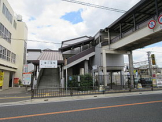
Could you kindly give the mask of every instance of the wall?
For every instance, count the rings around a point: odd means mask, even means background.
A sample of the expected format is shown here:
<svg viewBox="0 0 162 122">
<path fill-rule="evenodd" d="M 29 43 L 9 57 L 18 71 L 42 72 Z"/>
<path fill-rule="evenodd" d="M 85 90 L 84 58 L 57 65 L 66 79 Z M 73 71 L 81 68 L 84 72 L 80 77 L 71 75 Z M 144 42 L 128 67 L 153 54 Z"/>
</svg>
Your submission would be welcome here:
<svg viewBox="0 0 162 122">
<path fill-rule="evenodd" d="M 98 44 L 95 48 L 95 55 L 92 61 L 92 67 L 94 65 L 101 66 L 102 64 L 102 60 L 101 47 L 100 49 L 101 45 L 102 44 Z"/>
<path fill-rule="evenodd" d="M 9 82 L 10 72 L 8 71 L 4 71 L 4 79 L 2 88 L 3 90 L 8 88 L 9 86 Z"/>
<path fill-rule="evenodd" d="M 107 66 L 124 66 L 124 58 L 123 54 L 106 54 L 106 62 Z"/>
</svg>

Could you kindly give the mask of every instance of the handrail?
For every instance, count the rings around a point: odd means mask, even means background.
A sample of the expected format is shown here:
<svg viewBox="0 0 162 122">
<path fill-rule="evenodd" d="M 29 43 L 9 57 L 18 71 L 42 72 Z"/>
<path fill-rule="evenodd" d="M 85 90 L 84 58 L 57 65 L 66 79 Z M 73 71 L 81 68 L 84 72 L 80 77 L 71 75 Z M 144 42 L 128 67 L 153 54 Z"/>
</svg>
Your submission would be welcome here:
<svg viewBox="0 0 162 122">
<path fill-rule="evenodd" d="M 128 36 L 137 30 L 138 30 L 142 28 L 147 26 L 148 22 L 154 18 L 155 17 L 150 17 L 152 18 L 149 18 L 146 20 L 137 25 L 136 26 L 136 30 L 133 28 L 135 27 L 133 27 L 126 32 L 124 33 L 122 33 L 122 37 L 124 37 Z M 112 42 L 110 44 L 114 43 L 123 38 L 120 38 L 120 34 L 118 35 L 109 41 Z M 109 44 L 105 42 L 104 42 L 103 41 L 102 46 L 105 46 Z"/>
<path fill-rule="evenodd" d="M 38 88 L 42 74 L 43 74 L 43 68 L 42 68 L 39 73 L 39 75 L 37 81 L 37 88 Z"/>
<path fill-rule="evenodd" d="M 67 64 L 72 63 L 70 62 L 76 61 L 76 60 L 81 58 L 95 51 L 95 47 L 92 47 L 79 53 L 73 56 L 68 58 L 67 60 Z"/>
</svg>

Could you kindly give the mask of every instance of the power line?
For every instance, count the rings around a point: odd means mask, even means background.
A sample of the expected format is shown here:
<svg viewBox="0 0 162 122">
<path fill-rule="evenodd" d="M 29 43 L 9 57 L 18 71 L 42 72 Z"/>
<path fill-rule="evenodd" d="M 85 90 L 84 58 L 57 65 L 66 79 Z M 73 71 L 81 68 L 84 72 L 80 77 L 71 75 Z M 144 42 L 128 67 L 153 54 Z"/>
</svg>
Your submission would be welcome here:
<svg viewBox="0 0 162 122">
<path fill-rule="evenodd" d="M 63 43 L 57 43 L 49 41 L 45 41 L 35 40 L 21 39 L 11 38 L 6 38 L 0 37 L 0 38 L 7 39 L 15 40 L 20 41 L 28 41 L 33 42 L 46 43 L 56 44 L 60 45 Z M 140 49 L 136 50 L 133 51 L 145 52 L 149 52 L 148 51 Z M 162 52 L 154 51 L 149 51 L 151 52 L 158 53 L 162 53 Z M 96 45 L 96 48 L 103 48 L 101 47 Z M 73 45 L 71 44 L 63 44 L 67 46 L 69 45 Z M 109 48 L 112 49 L 116 49 L 114 48 Z"/>
<path fill-rule="evenodd" d="M 61 1 L 71 2 L 69 3 L 74 3 L 86 6 L 97 8 L 111 11 L 122 13 L 126 13 L 126 11 L 125 10 L 115 9 L 117 8 L 112 8 L 104 6 L 93 4 L 79 1 L 75 0 L 63 0 Z"/>
<path fill-rule="evenodd" d="M 58 43 L 46 41 L 34 40 L 22 39 L 10 38 L 3 38 L 4 39 L 8 39 L 20 41 L 30 41 L 35 42 L 46 43 L 57 44 L 61 44 L 63 43 Z M 3 37 L 0 37 L 1 38 Z"/>
</svg>

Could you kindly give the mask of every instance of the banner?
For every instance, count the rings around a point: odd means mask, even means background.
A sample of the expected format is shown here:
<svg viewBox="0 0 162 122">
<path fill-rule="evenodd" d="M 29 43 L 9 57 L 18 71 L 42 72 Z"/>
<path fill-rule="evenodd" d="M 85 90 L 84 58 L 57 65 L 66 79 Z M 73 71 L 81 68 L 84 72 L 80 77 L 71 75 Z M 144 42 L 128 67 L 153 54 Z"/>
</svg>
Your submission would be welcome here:
<svg viewBox="0 0 162 122">
<path fill-rule="evenodd" d="M 3 86 L 4 74 L 4 72 L 2 71 L 0 71 L 0 87 Z"/>
</svg>

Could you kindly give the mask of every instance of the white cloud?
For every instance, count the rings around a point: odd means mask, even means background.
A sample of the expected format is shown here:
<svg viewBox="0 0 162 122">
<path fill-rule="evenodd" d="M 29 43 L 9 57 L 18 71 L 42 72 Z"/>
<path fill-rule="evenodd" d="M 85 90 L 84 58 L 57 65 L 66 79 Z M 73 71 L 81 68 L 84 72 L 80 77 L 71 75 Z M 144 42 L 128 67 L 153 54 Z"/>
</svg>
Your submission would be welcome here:
<svg viewBox="0 0 162 122">
<path fill-rule="evenodd" d="M 50 41 L 54 42 L 61 43 L 61 41 L 86 35 L 89 36 L 93 36 L 101 29 L 106 27 L 121 15 L 120 13 L 113 12 L 94 8 L 66 2 L 59 0 L 13 0 L 8 0 L 10 4 L 14 10 L 17 14 L 21 14 L 28 27 L 29 33 L 28 39 L 33 40 L 41 40 Z M 84 2 L 88 2 L 105 6 L 127 10 L 140 0 L 123 0 L 125 1 L 117 0 L 112 0 L 106 1 L 108 0 L 99 0 L 95 1 L 91 0 L 81 0 Z M 67 13 L 80 10 L 81 8 L 82 10 L 81 15 L 83 19 L 83 22 L 74 25 L 67 21 L 60 19 L 61 17 Z M 55 47 L 56 50 L 60 45 L 51 46 L 51 45 L 44 44 L 32 42 L 28 42 L 28 48 L 48 48 Z M 35 18 L 35 20 L 31 21 L 30 18 Z M 52 27 L 45 27 L 49 25 Z M 43 28 L 38 28 L 38 27 L 42 27 Z"/>
<path fill-rule="evenodd" d="M 162 56 L 161 58 L 162 52 L 162 47 L 147 47 L 149 48 L 140 49 L 133 51 L 133 61 L 134 63 L 139 62 L 148 61 L 148 57 L 147 52 L 149 51 L 152 53 L 150 54 L 155 54 L 155 56 L 156 64 L 160 67 L 162 67 Z M 125 63 L 128 63 L 128 56 L 127 55 L 123 56 L 125 57 L 124 60 L 125 58 Z"/>
<path fill-rule="evenodd" d="M 23 21 L 27 24 L 29 32 L 28 37 L 29 40 L 50 41 L 56 43 L 61 43 L 61 41 L 86 35 L 89 36 L 93 36 L 101 29 L 105 28 L 122 15 L 123 14 L 115 12 L 94 8 L 66 2 L 59 0 L 8 0 L 13 9 L 17 14 L 21 14 L 23 17 Z M 85 0 L 81 0 L 84 2 L 106 6 L 112 8 L 116 8 L 124 10 L 127 10 L 140 1 L 141 0 Z M 74 25 L 69 22 L 62 19 L 61 20 L 61 16 L 65 15 L 67 13 L 80 10 L 81 9 L 82 9 L 81 14 L 83 21 L 83 22 Z M 134 51 L 133 54 L 134 62 L 142 61 L 147 60 L 147 56 L 146 52 L 148 51 L 152 51 L 157 52 L 162 49 L 162 47 L 157 47 L 153 48 L 149 48 L 143 49 L 145 51 Z M 44 48 L 58 49 L 60 46 L 60 44 L 54 44 L 34 42 L 28 42 L 28 48 L 37 48 L 46 49 Z M 157 64 L 162 66 L 162 62 L 161 53 L 155 53 L 157 61 Z M 31 21 L 31 17 L 35 18 L 35 20 Z M 128 58 L 125 58 L 126 63 Z"/>
</svg>

